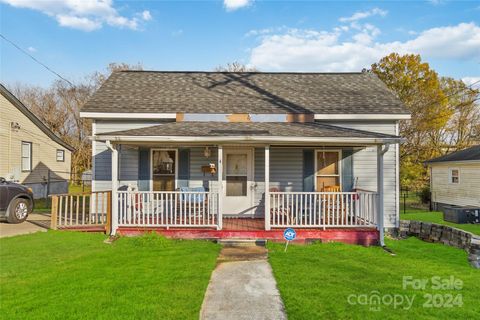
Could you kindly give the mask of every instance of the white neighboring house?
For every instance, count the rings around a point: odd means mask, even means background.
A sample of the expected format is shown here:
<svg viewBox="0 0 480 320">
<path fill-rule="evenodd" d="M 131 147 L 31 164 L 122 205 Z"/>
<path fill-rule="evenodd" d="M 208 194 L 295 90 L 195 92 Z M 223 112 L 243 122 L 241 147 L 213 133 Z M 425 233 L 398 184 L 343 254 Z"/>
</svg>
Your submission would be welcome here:
<svg viewBox="0 0 480 320">
<path fill-rule="evenodd" d="M 466 149 L 455 152 L 427 161 L 430 171 L 430 179 L 433 209 L 440 210 L 446 205 L 469 206 L 480 207 L 480 144 Z"/>
<path fill-rule="evenodd" d="M 43 198 L 48 194 L 68 193 L 68 182 L 70 178 L 71 164 L 71 154 L 74 149 L 57 136 L 44 124 L 20 101 L 2 85 L 0 85 L 0 176 L 8 180 L 20 183 L 32 188 L 35 198 Z M 50 181 L 49 187 L 46 185 Z"/>
<path fill-rule="evenodd" d="M 93 166 L 92 191 L 112 190 L 112 233 L 146 227 L 162 229 L 182 228 L 227 230 L 235 219 L 256 218 L 263 231 L 278 230 L 289 226 L 304 230 L 340 230 L 348 234 L 347 230 L 380 230 L 399 227 L 399 121 L 410 119 L 410 114 L 399 99 L 372 73 L 265 73 L 123 71 L 113 73 L 82 109 L 81 116 L 93 120 Z"/>
</svg>

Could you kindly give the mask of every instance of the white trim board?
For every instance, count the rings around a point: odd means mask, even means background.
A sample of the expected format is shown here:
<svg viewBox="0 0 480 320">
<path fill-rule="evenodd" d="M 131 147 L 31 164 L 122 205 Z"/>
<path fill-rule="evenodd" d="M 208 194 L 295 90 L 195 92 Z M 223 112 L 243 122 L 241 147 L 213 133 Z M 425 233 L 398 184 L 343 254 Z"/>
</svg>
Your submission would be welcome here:
<svg viewBox="0 0 480 320">
<path fill-rule="evenodd" d="M 123 113 L 113 112 L 80 112 L 80 117 L 84 118 L 101 119 L 176 119 L 178 113 L 145 113 L 127 112 Z M 411 119 L 411 114 L 314 114 L 314 120 L 407 120 Z M 287 113 L 283 114 L 251 114 L 255 121 L 253 122 L 283 122 L 282 116 L 287 116 Z M 203 119 L 203 117 L 212 117 L 215 119 L 220 117 L 224 122 L 223 118 L 232 114 L 199 114 L 185 113 L 184 116 L 189 120 L 191 116 L 194 119 Z M 204 121 L 209 121 L 205 119 Z"/>
<path fill-rule="evenodd" d="M 104 141 L 108 140 L 118 142 L 185 142 L 200 142 L 204 143 L 211 142 L 235 142 L 239 143 L 246 142 L 250 143 L 252 142 L 275 143 L 273 142 L 294 143 L 343 143 L 351 145 L 360 144 L 386 144 L 384 143 L 395 144 L 401 142 L 401 138 L 355 138 L 349 137 L 345 138 L 333 137 L 301 137 L 279 136 L 225 136 L 227 137 L 217 136 L 196 137 L 190 136 L 120 136 L 98 135 L 98 136 L 91 138 L 98 141 Z"/>
<path fill-rule="evenodd" d="M 176 119 L 176 113 L 120 113 L 98 112 L 80 112 L 80 117 L 84 118 L 103 119 Z"/>
<path fill-rule="evenodd" d="M 407 120 L 411 119 L 411 114 L 315 114 L 314 119 L 317 120 Z"/>
</svg>

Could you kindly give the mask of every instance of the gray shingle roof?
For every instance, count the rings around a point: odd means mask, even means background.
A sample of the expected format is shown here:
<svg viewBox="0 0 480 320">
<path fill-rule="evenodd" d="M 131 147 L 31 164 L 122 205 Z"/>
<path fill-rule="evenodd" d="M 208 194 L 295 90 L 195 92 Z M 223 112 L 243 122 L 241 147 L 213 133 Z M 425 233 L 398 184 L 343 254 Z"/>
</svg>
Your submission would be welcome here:
<svg viewBox="0 0 480 320">
<path fill-rule="evenodd" d="M 368 73 L 253 73 L 201 72 L 122 71 L 113 73 L 82 109 L 83 112 L 120 112 L 143 113 L 240 113 L 263 114 L 302 113 L 333 114 L 409 114 L 401 102 L 375 75 Z"/>
<path fill-rule="evenodd" d="M 451 161 L 476 161 L 480 160 L 480 145 L 478 145 L 459 151 L 455 152 L 436 158 L 430 160 L 425 163 L 428 163 L 448 162 Z"/>
<path fill-rule="evenodd" d="M 198 137 L 217 136 L 221 137 L 228 136 L 271 136 L 306 137 L 332 137 L 355 138 L 399 138 L 396 136 L 370 132 L 316 123 L 289 123 L 271 122 L 267 123 L 251 122 L 236 123 L 220 122 L 169 122 L 164 124 L 136 129 L 121 131 L 111 132 L 100 134 L 107 136 L 185 136 Z"/>
</svg>

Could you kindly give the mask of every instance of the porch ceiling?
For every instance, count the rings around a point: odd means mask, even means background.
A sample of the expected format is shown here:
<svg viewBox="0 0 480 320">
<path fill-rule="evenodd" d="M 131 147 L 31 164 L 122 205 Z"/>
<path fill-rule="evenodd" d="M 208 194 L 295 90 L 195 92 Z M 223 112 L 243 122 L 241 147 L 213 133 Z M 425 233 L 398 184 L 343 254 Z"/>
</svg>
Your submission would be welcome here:
<svg viewBox="0 0 480 320">
<path fill-rule="evenodd" d="M 293 143 L 335 143 L 366 144 L 397 143 L 401 141 L 400 137 L 396 136 L 317 123 L 299 123 L 271 122 L 267 123 L 253 122 L 230 123 L 218 122 L 170 122 L 164 124 L 136 129 L 104 133 L 96 136 L 95 139 L 102 141 L 145 142 L 226 142 Z"/>
</svg>

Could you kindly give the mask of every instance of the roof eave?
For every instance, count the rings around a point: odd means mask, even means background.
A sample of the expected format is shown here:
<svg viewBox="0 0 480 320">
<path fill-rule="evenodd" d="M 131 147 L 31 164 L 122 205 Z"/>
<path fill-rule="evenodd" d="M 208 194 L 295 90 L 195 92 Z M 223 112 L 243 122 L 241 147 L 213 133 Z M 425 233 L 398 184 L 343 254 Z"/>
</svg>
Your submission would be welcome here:
<svg viewBox="0 0 480 320">
<path fill-rule="evenodd" d="M 210 143 L 214 142 L 241 143 L 249 142 L 264 143 L 282 143 L 286 144 L 299 143 L 339 143 L 351 145 L 355 145 L 362 144 L 366 145 L 389 144 L 395 144 L 403 142 L 401 138 L 369 138 L 347 137 L 304 137 L 282 136 L 202 136 L 129 136 L 104 135 L 99 135 L 91 138 L 96 141 L 129 142 L 203 142 Z"/>
</svg>

